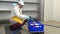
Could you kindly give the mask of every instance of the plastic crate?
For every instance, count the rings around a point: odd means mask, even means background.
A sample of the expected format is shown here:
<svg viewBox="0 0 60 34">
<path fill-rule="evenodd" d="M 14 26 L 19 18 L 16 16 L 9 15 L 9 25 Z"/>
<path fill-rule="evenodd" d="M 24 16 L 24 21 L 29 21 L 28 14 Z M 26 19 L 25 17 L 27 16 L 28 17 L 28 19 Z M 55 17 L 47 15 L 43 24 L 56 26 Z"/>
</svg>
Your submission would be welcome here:
<svg viewBox="0 0 60 34">
<path fill-rule="evenodd" d="M 28 24 L 28 28 L 31 33 L 42 32 L 44 32 L 44 24 L 40 23 L 39 21 L 29 20 Z"/>
</svg>

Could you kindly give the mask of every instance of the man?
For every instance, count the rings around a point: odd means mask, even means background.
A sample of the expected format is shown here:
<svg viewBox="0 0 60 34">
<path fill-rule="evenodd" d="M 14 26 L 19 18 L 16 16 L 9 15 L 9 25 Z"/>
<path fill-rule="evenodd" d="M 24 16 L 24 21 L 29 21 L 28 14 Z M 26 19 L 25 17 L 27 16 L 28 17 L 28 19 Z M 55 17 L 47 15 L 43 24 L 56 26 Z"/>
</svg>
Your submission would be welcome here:
<svg viewBox="0 0 60 34">
<path fill-rule="evenodd" d="M 23 15 L 22 13 L 22 9 L 24 5 L 24 2 L 21 0 L 20 0 L 14 8 L 12 12 L 11 11 L 10 21 L 11 23 L 16 25 L 16 23 L 19 25 L 18 23 L 12 20 L 12 17 L 16 16 L 22 19 L 27 20 L 25 19 L 30 19 L 29 16 Z M 17 30 L 19 31 L 21 28 L 20 26 Z M 23 24 L 24 26 L 24 23 Z"/>
<path fill-rule="evenodd" d="M 22 13 L 22 9 L 24 5 L 24 2 L 21 0 L 20 0 L 11 13 L 11 17 L 15 16 L 19 17 L 23 19 L 29 19 L 29 16 L 23 15 Z"/>
</svg>

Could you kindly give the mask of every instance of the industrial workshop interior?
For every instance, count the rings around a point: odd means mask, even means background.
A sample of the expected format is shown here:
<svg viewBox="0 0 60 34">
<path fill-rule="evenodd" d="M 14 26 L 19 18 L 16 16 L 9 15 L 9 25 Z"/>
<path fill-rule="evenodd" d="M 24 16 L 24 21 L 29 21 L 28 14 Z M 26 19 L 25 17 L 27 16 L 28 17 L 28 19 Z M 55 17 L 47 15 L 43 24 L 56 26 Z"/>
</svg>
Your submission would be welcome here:
<svg viewBox="0 0 60 34">
<path fill-rule="evenodd" d="M 60 0 L 0 0 L 0 34 L 60 34 Z M 11 16 L 11 13 L 15 14 L 13 16 Z M 18 13 L 20 13 L 18 14 Z M 23 13 L 21 14 L 21 13 Z M 21 10 L 22 9 L 22 10 Z M 19 12 L 20 11 L 20 12 Z M 22 24 L 23 24 L 23 25 Z"/>
</svg>

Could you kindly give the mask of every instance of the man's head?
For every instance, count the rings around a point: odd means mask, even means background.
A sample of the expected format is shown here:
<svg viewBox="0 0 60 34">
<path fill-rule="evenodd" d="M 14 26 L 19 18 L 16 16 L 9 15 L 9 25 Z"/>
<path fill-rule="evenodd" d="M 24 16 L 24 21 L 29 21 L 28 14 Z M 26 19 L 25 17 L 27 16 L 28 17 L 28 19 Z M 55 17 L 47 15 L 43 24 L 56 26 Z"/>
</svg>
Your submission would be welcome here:
<svg viewBox="0 0 60 34">
<path fill-rule="evenodd" d="M 19 4 L 18 5 L 19 8 L 23 8 L 23 5 Z"/>
<path fill-rule="evenodd" d="M 19 8 L 23 8 L 24 4 L 25 3 L 21 0 L 18 2 L 18 4 Z"/>
</svg>

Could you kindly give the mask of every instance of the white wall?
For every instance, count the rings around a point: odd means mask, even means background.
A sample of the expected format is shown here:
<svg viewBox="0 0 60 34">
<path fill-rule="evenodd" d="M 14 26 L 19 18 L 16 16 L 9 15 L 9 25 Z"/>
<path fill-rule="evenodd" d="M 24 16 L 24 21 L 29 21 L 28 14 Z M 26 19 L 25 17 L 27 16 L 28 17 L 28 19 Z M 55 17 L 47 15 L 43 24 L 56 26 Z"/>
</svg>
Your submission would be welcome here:
<svg viewBox="0 0 60 34">
<path fill-rule="evenodd" d="M 7 12 L 1 11 L 2 10 L 12 10 L 14 6 L 13 7 L 13 3 L 8 3 L 0 2 L 0 21 L 2 19 L 8 19 L 10 16 L 10 12 L 6 11 Z M 25 10 L 29 11 L 28 10 L 30 11 L 31 10 L 37 11 L 37 4 L 25 4 L 23 10 L 27 11 Z M 34 17 L 38 16 L 37 15 L 37 13 L 35 12 L 23 12 L 23 14 L 27 15 Z M 29 8 L 28 9 L 28 7 L 29 7 Z M 33 15 L 31 15 L 31 14 L 32 14 Z"/>
<path fill-rule="evenodd" d="M 49 21 L 53 19 L 53 0 L 44 0 L 44 21 Z"/>
<path fill-rule="evenodd" d="M 31 0 L 22 0 L 25 2 L 37 2 L 39 0 L 33 0 L 35 1 Z"/>
<path fill-rule="evenodd" d="M 60 0 L 45 0 L 44 7 L 44 21 L 48 21 L 52 20 L 55 21 L 59 21 L 60 23 Z"/>
<path fill-rule="evenodd" d="M 54 4 L 53 9 L 54 7 L 53 11 L 54 9 L 53 17 L 55 18 L 52 18 L 56 21 L 60 21 L 60 0 L 54 0 Z"/>
<path fill-rule="evenodd" d="M 37 18 L 37 13 L 33 11 L 34 12 L 29 12 L 31 11 L 27 12 L 23 12 L 24 15 L 33 16 L 31 17 Z"/>
<path fill-rule="evenodd" d="M 35 1 L 31 0 L 22 0 L 25 2 L 33 2 L 37 3 L 38 0 L 33 0 Z M 0 0 L 1 1 L 19 1 L 17 0 Z"/>
<path fill-rule="evenodd" d="M 9 10 L 13 9 L 13 3 L 6 3 L 0 2 L 0 16 L 0 20 L 3 19 L 8 19 L 10 15 L 10 12 L 8 11 L 1 11 L 2 10 Z"/>
<path fill-rule="evenodd" d="M 17 0 L 0 0 L 1 1 L 19 1 Z"/>
<path fill-rule="evenodd" d="M 37 4 L 25 4 L 23 8 L 23 10 L 37 10 Z M 28 9 L 28 7 L 29 7 L 29 8 Z"/>
<path fill-rule="evenodd" d="M 13 8 L 13 3 L 8 3 L 0 2 L 0 10 L 9 10 Z"/>
</svg>

